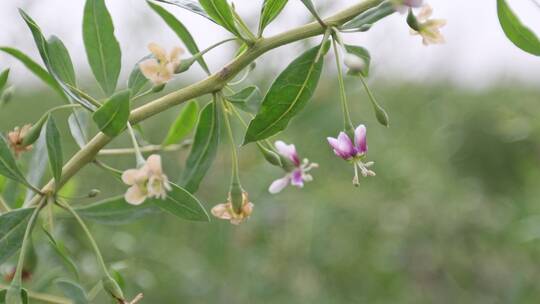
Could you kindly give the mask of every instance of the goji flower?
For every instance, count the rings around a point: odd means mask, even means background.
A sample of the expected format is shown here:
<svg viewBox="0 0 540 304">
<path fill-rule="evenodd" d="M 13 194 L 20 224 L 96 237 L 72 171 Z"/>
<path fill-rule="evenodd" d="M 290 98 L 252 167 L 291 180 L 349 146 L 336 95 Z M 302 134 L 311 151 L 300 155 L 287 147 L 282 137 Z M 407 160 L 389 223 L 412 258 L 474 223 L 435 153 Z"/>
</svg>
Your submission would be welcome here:
<svg viewBox="0 0 540 304">
<path fill-rule="evenodd" d="M 442 19 L 430 19 L 432 14 L 433 10 L 430 5 L 425 5 L 420 12 L 416 18 L 418 22 L 418 30 L 411 29 L 411 33 L 415 35 L 419 35 L 422 37 L 424 45 L 436 44 L 440 44 L 445 42 L 444 37 L 439 29 L 446 25 L 446 20 Z"/>
<path fill-rule="evenodd" d="M 122 175 L 122 181 L 127 185 L 132 186 L 125 192 L 125 200 L 129 203 L 135 205 L 140 205 L 148 198 L 154 198 L 165 199 L 167 194 L 166 192 L 172 190 L 167 177 L 164 173 L 163 173 L 160 156 L 155 154 L 148 157 L 148 158 L 144 165 L 137 169 L 130 169 L 125 171 Z"/>
<path fill-rule="evenodd" d="M 31 150 L 32 149 L 32 145 L 25 145 L 23 144 L 24 138 L 27 134 L 31 127 L 31 124 L 26 124 L 21 128 L 17 127 L 12 131 L 8 133 L 8 140 L 10 147 L 14 153 L 16 157 L 19 157 L 21 153 L 23 153 Z"/>
<path fill-rule="evenodd" d="M 253 211 L 254 204 L 249 201 L 248 194 L 247 192 L 242 192 L 242 204 L 240 212 L 237 212 L 234 208 L 232 202 L 231 196 L 230 192 L 226 203 L 219 204 L 215 206 L 211 209 L 211 213 L 217 218 L 225 220 L 229 220 L 231 224 L 235 225 L 239 225 L 245 220 L 249 218 Z"/>
<path fill-rule="evenodd" d="M 283 167 L 286 171 L 285 176 L 276 180 L 270 185 L 269 190 L 270 193 L 275 194 L 280 192 L 289 184 L 301 188 L 304 186 L 304 182 L 308 182 L 313 180 L 313 177 L 308 172 L 314 168 L 318 168 L 318 164 L 314 163 L 310 163 L 308 159 L 304 159 L 301 162 L 294 144 L 287 144 L 282 141 L 275 141 L 275 147 L 280 155 L 287 161 Z"/>
<path fill-rule="evenodd" d="M 163 85 L 172 79 L 176 69 L 181 64 L 180 56 L 184 50 L 178 47 L 173 48 L 168 55 L 165 49 L 155 43 L 149 43 L 148 48 L 154 57 L 143 61 L 138 65 L 143 75 L 148 79 L 156 86 Z"/>
</svg>

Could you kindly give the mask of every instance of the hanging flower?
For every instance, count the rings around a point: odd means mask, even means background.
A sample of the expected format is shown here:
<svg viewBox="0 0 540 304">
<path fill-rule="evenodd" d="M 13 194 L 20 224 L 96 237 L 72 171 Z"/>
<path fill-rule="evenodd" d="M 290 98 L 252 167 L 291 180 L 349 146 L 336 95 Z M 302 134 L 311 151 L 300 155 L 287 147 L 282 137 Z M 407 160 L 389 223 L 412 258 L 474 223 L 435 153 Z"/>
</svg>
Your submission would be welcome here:
<svg viewBox="0 0 540 304">
<path fill-rule="evenodd" d="M 317 163 L 310 163 L 308 159 L 305 159 L 301 162 L 299 158 L 294 144 L 287 144 L 282 141 L 276 141 L 275 146 L 278 152 L 284 159 L 288 161 L 283 167 L 287 172 L 285 176 L 276 180 L 270 185 L 269 190 L 270 193 L 275 194 L 280 192 L 289 184 L 301 188 L 304 186 L 304 182 L 309 182 L 313 180 L 312 176 L 308 173 L 311 169 L 319 167 Z"/>
<path fill-rule="evenodd" d="M 140 205 L 148 198 L 153 198 L 166 199 L 166 192 L 172 189 L 169 183 L 167 176 L 163 173 L 160 156 L 155 154 L 148 157 L 148 158 L 144 165 L 137 169 L 130 169 L 125 171 L 122 175 L 122 181 L 127 185 L 132 186 L 125 192 L 125 200 L 132 205 Z"/>
<path fill-rule="evenodd" d="M 248 197 L 248 193 L 244 191 L 242 194 L 242 205 L 241 210 L 239 213 L 235 211 L 232 202 L 231 194 L 230 192 L 226 203 L 219 204 L 215 206 L 211 209 L 211 213 L 217 218 L 225 220 L 229 220 L 231 224 L 235 225 L 239 225 L 245 220 L 249 218 L 253 211 L 254 203 L 250 202 Z"/>
<path fill-rule="evenodd" d="M 420 7 L 422 6 L 424 1 L 422 0 L 395 0 L 393 1 L 395 10 L 400 13 L 403 14 L 407 13 L 407 11 L 411 8 L 415 8 Z"/>
<path fill-rule="evenodd" d="M 432 7 L 428 5 L 424 5 L 416 18 L 418 23 L 418 30 L 411 29 L 411 33 L 414 35 L 419 35 L 422 37 L 424 45 L 436 44 L 440 44 L 445 42 L 444 37 L 440 31 L 440 29 L 446 25 L 446 20 L 442 19 L 430 19 L 433 11 Z"/>
<path fill-rule="evenodd" d="M 335 154 L 339 157 L 353 164 L 355 171 L 355 175 L 353 179 L 353 184 L 358 187 L 359 181 L 358 170 L 360 170 L 361 175 L 364 177 L 377 175 L 373 171 L 369 169 L 375 162 L 363 162 L 368 150 L 367 141 L 367 130 L 365 125 L 361 124 L 354 130 L 354 143 L 345 132 L 340 132 L 337 138 L 328 137 L 327 139 Z"/>
<path fill-rule="evenodd" d="M 168 55 L 165 49 L 155 43 L 149 43 L 148 48 L 154 57 L 143 61 L 138 65 L 143 75 L 148 79 L 156 86 L 163 85 L 172 79 L 175 71 L 180 64 L 180 56 L 184 51 L 179 47 L 174 47 Z"/>
<path fill-rule="evenodd" d="M 344 57 L 344 64 L 348 67 L 351 72 L 355 73 L 359 73 L 363 71 L 366 67 L 366 63 L 364 59 L 354 54 L 350 53 L 346 53 Z"/>
<path fill-rule="evenodd" d="M 21 128 L 17 127 L 12 131 L 8 133 L 8 140 L 10 147 L 14 153 L 16 157 L 19 157 L 21 153 L 23 153 L 31 150 L 32 149 L 32 145 L 25 145 L 23 144 L 24 138 L 27 134 L 31 128 L 31 124 L 26 124 Z"/>
</svg>

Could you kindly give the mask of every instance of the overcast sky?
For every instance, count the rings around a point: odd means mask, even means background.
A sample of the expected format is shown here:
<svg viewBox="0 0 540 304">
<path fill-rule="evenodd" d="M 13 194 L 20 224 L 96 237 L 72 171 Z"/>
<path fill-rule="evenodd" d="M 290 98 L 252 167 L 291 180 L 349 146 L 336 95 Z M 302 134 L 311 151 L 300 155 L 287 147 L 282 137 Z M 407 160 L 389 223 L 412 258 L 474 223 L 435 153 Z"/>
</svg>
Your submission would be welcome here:
<svg viewBox="0 0 540 304">
<path fill-rule="evenodd" d="M 408 81 L 448 80 L 460 85 L 482 88 L 505 81 L 526 83 L 530 85 L 540 85 L 540 58 L 524 53 L 512 45 L 505 37 L 498 23 L 495 0 L 428 0 L 434 8 L 434 17 L 448 19 L 448 25 L 443 31 L 448 42 L 443 45 L 426 47 L 422 45 L 419 37 L 410 35 L 403 16 L 396 14 L 379 23 L 367 33 L 346 35 L 346 41 L 366 46 L 372 53 L 375 77 L 387 79 L 400 79 Z M 81 28 L 84 0 L 4 0 L 0 12 L 0 44 L 19 48 L 37 59 L 38 55 L 33 46 L 30 33 L 16 11 L 19 6 L 33 17 L 42 28 L 46 36 L 54 34 L 60 37 L 70 50 L 79 74 L 83 75 L 89 72 L 82 42 Z M 147 54 L 146 45 L 153 41 L 168 47 L 179 44 L 178 39 L 147 6 L 144 0 L 106 0 L 116 27 L 116 34 L 123 50 L 124 77 L 139 58 Z M 201 17 L 171 6 L 164 6 L 172 12 L 191 30 L 201 49 L 228 36 L 227 32 Z M 267 36 L 304 23 L 310 20 L 309 14 L 298 0 L 290 0 L 283 14 L 267 29 Z M 540 8 L 534 5 L 533 0 L 507 0 L 527 25 L 540 35 Z M 293 45 L 273 51 L 259 61 L 260 66 L 270 63 L 273 75 L 284 67 L 299 51 L 299 45 Z M 0 69 L 12 67 L 14 79 L 17 85 L 38 82 L 20 64 L 4 54 L 0 54 Z M 255 29 L 262 0 L 236 0 L 234 5 Z M 328 15 L 358 0 L 313 0 L 323 15 Z M 231 47 L 210 53 L 208 60 L 214 69 L 231 59 L 232 52 Z"/>
</svg>

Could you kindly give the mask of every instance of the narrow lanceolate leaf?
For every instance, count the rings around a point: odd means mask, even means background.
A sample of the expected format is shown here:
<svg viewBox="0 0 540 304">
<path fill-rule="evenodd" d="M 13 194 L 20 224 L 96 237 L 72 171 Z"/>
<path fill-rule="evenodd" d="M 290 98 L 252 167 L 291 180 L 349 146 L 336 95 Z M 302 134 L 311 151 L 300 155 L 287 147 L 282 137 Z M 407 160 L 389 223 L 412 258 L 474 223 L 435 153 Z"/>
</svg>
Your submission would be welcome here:
<svg viewBox="0 0 540 304">
<path fill-rule="evenodd" d="M 497 0 L 498 19 L 505 34 L 511 42 L 524 51 L 537 56 L 540 56 L 540 41 L 537 35 L 524 25 L 508 5 L 508 3 L 504 0 Z"/>
<path fill-rule="evenodd" d="M 140 62 L 141 62 L 149 58 L 152 58 L 152 54 L 144 57 L 136 63 L 132 70 L 128 79 L 128 89 L 130 89 L 132 95 L 135 96 L 142 92 L 145 87 L 149 82 L 149 81 L 142 73 L 139 66 Z"/>
<path fill-rule="evenodd" d="M 53 249 L 61 259 L 64 265 L 67 269 L 67 270 L 71 272 L 76 279 L 79 280 L 79 272 L 77 267 L 75 263 L 71 257 L 69 255 L 64 245 L 60 242 L 55 239 L 47 230 L 43 229 L 43 231 L 47 237 L 49 243 Z"/>
<path fill-rule="evenodd" d="M 29 185 L 17 164 L 12 154 L 8 144 L 5 138 L 0 134 L 0 174 L 6 177 L 26 185 Z"/>
<path fill-rule="evenodd" d="M 79 284 L 63 279 L 59 279 L 54 282 L 61 291 L 62 291 L 65 296 L 71 300 L 73 304 L 85 304 L 89 303 L 86 292 Z"/>
<path fill-rule="evenodd" d="M 316 19 L 321 23 L 323 23 L 322 19 L 320 17 L 317 12 L 315 7 L 311 0 L 301 0 L 302 2 L 310 12 L 315 18 Z"/>
<path fill-rule="evenodd" d="M 47 42 L 47 47 L 50 63 L 51 68 L 59 78 L 59 79 L 68 84 L 76 88 L 76 77 L 72 61 L 69 53 L 67 49 L 60 39 L 55 36 L 51 36 Z"/>
<path fill-rule="evenodd" d="M 199 118 L 193 144 L 190 154 L 187 159 L 182 177 L 182 181 L 181 185 L 187 190 L 192 193 L 196 192 L 202 179 L 203 179 L 209 169 L 215 158 L 219 144 L 220 122 L 218 109 L 214 101 L 205 106 L 201 112 Z"/>
<path fill-rule="evenodd" d="M 57 183 L 60 181 L 62 172 L 63 157 L 60 134 L 55 122 L 52 116 L 50 116 L 47 122 L 46 127 L 46 141 L 49 163 L 50 168 L 52 175 Z"/>
<path fill-rule="evenodd" d="M 241 110 L 249 113 L 256 114 L 259 110 L 262 99 L 262 95 L 259 89 L 255 86 L 249 86 L 234 94 L 230 96 L 225 96 L 226 100 L 232 103 Z"/>
<path fill-rule="evenodd" d="M 69 129 L 72 136 L 79 147 L 81 148 L 85 146 L 88 140 L 89 115 L 88 111 L 80 109 L 75 109 L 69 117 L 68 120 Z"/>
<path fill-rule="evenodd" d="M 192 55 L 198 54 L 200 51 L 195 41 L 192 36 L 188 30 L 176 17 L 160 6 L 147 1 L 150 6 L 164 21 L 176 34 L 186 47 Z M 198 62 L 205 71 L 209 74 L 209 69 L 203 57 L 201 56 L 197 58 Z"/>
<path fill-rule="evenodd" d="M 84 8 L 83 27 L 83 38 L 89 63 L 96 79 L 106 95 L 111 95 L 115 90 L 121 67 L 121 50 L 118 42 L 114 34 L 114 26 L 110 15 L 105 4 L 104 0 L 87 0 Z"/>
<path fill-rule="evenodd" d="M 21 51 L 14 48 L 6 47 L 0 47 L 0 51 L 2 51 L 12 56 L 18 60 L 35 75 L 59 94 L 63 97 L 65 96 L 61 87 L 56 81 L 53 76 L 52 76 L 43 68 L 37 63 Z"/>
<path fill-rule="evenodd" d="M 360 73 L 362 76 L 367 77 L 369 76 L 370 67 L 371 63 L 371 57 L 369 51 L 363 47 L 350 45 L 345 45 L 346 51 L 363 59 L 365 64 L 365 66 L 361 72 Z M 350 75 L 354 75 L 353 71 L 352 73 L 351 71 Z"/>
<path fill-rule="evenodd" d="M 285 129 L 291 119 L 300 112 L 311 98 L 317 86 L 323 65 L 323 56 L 316 62 L 316 58 L 320 47 L 316 47 L 309 50 L 293 61 L 276 79 L 265 96 L 258 114 L 255 117 L 250 123 L 244 139 L 244 144 L 265 139 Z M 325 44 L 324 51 L 327 51 L 328 44 Z"/>
<path fill-rule="evenodd" d="M 261 15 L 259 23 L 259 35 L 263 35 L 262 34 L 267 25 L 271 23 L 281 12 L 289 0 L 265 0 L 262 8 Z"/>
<path fill-rule="evenodd" d="M 363 32 L 367 31 L 378 21 L 396 12 L 394 5 L 391 1 L 386 1 L 378 6 L 370 9 L 359 15 L 348 22 L 341 27 L 343 30 L 352 31 L 359 31 Z"/>
<path fill-rule="evenodd" d="M 3 73 L 0 73 L 0 94 L 6 86 L 8 79 L 10 70 L 8 69 L 5 70 L 1 72 Z"/>
<path fill-rule="evenodd" d="M 113 137 L 119 134 L 126 126 L 129 118 L 130 110 L 130 93 L 128 89 L 117 93 L 114 95 L 93 114 L 93 119 L 96 123 L 99 129 L 108 136 Z"/>
<path fill-rule="evenodd" d="M 19 209 L 5 213 L 0 216 L 0 264 L 2 264 L 17 251 L 18 251 L 22 244 L 23 238 L 27 224 L 34 210 L 33 208 L 28 208 L 26 209 Z"/>
<path fill-rule="evenodd" d="M 32 157 L 28 165 L 28 172 L 26 178 L 29 184 L 36 186 L 40 185 L 40 183 L 45 173 L 48 163 L 47 159 L 46 144 L 46 136 L 45 132 L 41 132 L 41 134 L 38 139 L 33 146 L 32 153 Z M 28 202 L 35 196 L 35 192 L 31 189 L 27 189 L 23 206 Z"/>
<path fill-rule="evenodd" d="M 195 101 L 191 101 L 182 109 L 175 121 L 171 126 L 165 139 L 163 142 L 163 145 L 169 145 L 173 144 L 178 143 L 187 135 L 192 131 L 196 124 L 198 115 L 199 109 L 198 103 Z"/>
<path fill-rule="evenodd" d="M 176 184 L 170 183 L 172 190 L 167 193 L 167 197 L 165 200 L 159 199 L 151 199 L 150 202 L 161 209 L 170 213 L 171 214 L 183 219 L 195 221 L 210 221 L 209 217 L 206 211 L 196 197 L 195 197 L 186 190 Z"/>
<path fill-rule="evenodd" d="M 145 203 L 138 206 L 131 205 L 126 202 L 123 196 L 118 196 L 78 208 L 76 210 L 79 215 L 83 217 L 103 224 L 114 225 L 126 224 L 150 214 L 155 214 L 160 211 L 154 205 Z"/>
<path fill-rule="evenodd" d="M 226 0 L 198 0 L 204 9 L 213 20 L 220 25 L 236 36 L 241 38 L 241 35 L 236 25 L 231 8 Z"/>
<path fill-rule="evenodd" d="M 21 9 L 19 11 L 22 17 L 28 26 L 33 36 L 36 46 L 48 72 L 53 79 L 60 88 L 60 94 L 70 102 L 76 102 L 90 110 L 94 110 L 95 106 L 74 92 L 72 90 L 69 86 L 57 73 L 51 62 L 49 51 L 49 46 L 40 28 L 34 20 Z M 59 51 L 58 47 L 52 46 L 51 49 L 54 52 L 64 53 L 58 56 L 66 57 L 65 51 Z M 56 57 L 59 54 L 55 54 Z M 65 61 L 65 58 L 61 60 Z"/>
<path fill-rule="evenodd" d="M 156 1 L 169 4 L 175 5 L 182 8 L 187 10 L 204 17 L 212 21 L 213 21 L 204 10 L 196 1 L 190 0 L 154 0 Z"/>
</svg>

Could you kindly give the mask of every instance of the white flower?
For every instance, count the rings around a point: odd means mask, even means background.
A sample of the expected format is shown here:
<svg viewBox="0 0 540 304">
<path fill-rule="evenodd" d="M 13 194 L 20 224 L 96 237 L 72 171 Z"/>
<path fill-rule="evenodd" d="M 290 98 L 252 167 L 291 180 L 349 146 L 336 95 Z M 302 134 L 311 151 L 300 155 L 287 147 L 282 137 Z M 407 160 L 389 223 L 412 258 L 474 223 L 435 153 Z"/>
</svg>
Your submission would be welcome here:
<svg viewBox="0 0 540 304">
<path fill-rule="evenodd" d="M 354 54 L 348 53 L 344 55 L 344 64 L 353 72 L 362 72 L 366 66 L 364 59 Z"/>
<path fill-rule="evenodd" d="M 127 202 L 133 205 L 140 205 L 148 198 L 153 198 L 166 199 L 166 192 L 172 190 L 167 177 L 163 172 L 161 164 L 161 156 L 153 154 L 149 157 L 143 166 L 137 169 L 130 169 L 125 171 L 122 175 L 122 181 L 127 185 L 131 186 L 126 192 L 124 197 Z"/>
<path fill-rule="evenodd" d="M 142 61 L 139 65 L 140 70 L 144 76 L 157 86 L 164 84 L 171 80 L 177 67 L 181 64 L 180 56 L 184 50 L 178 47 L 173 48 L 168 55 L 165 49 L 155 43 L 149 43 L 148 48 L 155 57 Z"/>
<path fill-rule="evenodd" d="M 445 42 L 444 37 L 440 31 L 440 29 L 446 25 L 446 20 L 442 19 L 430 19 L 432 14 L 433 10 L 430 5 L 425 5 L 420 12 L 416 18 L 417 19 L 419 28 L 418 31 L 412 30 L 411 31 L 412 34 L 421 36 L 423 40 L 423 45 L 436 44 L 440 44 Z"/>
<path fill-rule="evenodd" d="M 421 7 L 423 4 L 423 0 L 394 0 L 394 7 L 396 11 L 402 14 L 405 14 L 410 8 L 414 8 Z"/>
<path fill-rule="evenodd" d="M 253 211 L 254 204 L 251 202 L 249 200 L 247 192 L 242 192 L 242 205 L 241 210 L 239 213 L 235 211 L 232 202 L 230 192 L 226 203 L 219 204 L 215 206 L 211 209 L 211 213 L 217 218 L 225 220 L 229 220 L 232 225 L 238 225 L 248 218 L 249 218 Z"/>
</svg>

